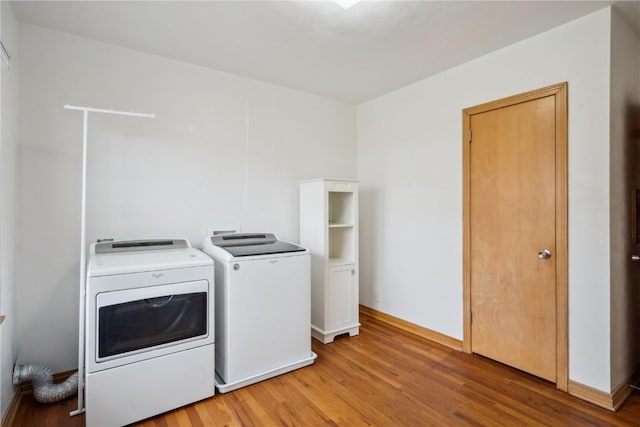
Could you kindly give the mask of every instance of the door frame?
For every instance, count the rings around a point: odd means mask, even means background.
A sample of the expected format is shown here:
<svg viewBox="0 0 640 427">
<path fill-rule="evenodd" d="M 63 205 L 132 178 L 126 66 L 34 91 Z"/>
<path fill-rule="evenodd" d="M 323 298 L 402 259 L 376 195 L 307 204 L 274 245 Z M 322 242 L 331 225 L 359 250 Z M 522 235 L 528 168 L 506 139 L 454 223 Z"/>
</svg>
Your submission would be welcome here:
<svg viewBox="0 0 640 427">
<path fill-rule="evenodd" d="M 463 351 L 471 354 L 471 244 L 470 221 L 470 173 L 471 119 L 473 115 L 554 95 L 556 106 L 555 118 L 556 150 L 555 164 L 556 174 L 555 179 L 556 201 L 555 221 L 556 225 L 556 363 L 556 387 L 564 392 L 568 391 L 568 173 L 567 169 L 568 159 L 568 115 L 567 100 L 568 82 L 557 84 L 509 97 L 467 108 L 462 111 L 463 179 Z"/>
</svg>

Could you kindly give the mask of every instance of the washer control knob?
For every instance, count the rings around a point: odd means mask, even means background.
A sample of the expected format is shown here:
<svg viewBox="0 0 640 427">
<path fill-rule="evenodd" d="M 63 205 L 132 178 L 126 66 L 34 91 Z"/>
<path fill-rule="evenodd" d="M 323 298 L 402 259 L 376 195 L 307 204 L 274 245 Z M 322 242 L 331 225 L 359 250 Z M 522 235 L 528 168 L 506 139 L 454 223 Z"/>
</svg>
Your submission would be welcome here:
<svg viewBox="0 0 640 427">
<path fill-rule="evenodd" d="M 233 266 L 233 270 L 236 271 L 240 269 L 240 265 L 237 263 L 236 262 Z"/>
</svg>

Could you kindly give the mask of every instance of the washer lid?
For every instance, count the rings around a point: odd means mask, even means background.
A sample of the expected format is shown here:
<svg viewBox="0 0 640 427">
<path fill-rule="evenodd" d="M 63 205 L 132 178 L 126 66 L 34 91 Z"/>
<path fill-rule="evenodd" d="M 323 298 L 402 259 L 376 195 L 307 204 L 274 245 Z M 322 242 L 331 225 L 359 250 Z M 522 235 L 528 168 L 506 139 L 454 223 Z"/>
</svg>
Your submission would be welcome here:
<svg viewBox="0 0 640 427">
<path fill-rule="evenodd" d="M 231 254 L 235 257 L 239 257 L 274 254 L 283 253 L 300 252 L 306 251 L 306 248 L 290 243 L 278 240 L 274 233 L 239 233 L 237 234 L 230 234 L 211 236 L 211 243 L 216 246 L 220 247 Z"/>
</svg>

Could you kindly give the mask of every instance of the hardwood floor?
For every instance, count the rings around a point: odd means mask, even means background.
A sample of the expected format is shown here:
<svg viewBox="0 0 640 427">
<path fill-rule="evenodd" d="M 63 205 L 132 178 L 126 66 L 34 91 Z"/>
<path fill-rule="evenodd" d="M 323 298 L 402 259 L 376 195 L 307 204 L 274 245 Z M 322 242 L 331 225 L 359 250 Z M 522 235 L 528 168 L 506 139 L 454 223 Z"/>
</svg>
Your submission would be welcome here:
<svg viewBox="0 0 640 427">
<path fill-rule="evenodd" d="M 559 391 L 550 383 L 476 355 L 469 355 L 401 332 L 366 315 L 361 315 L 362 328 L 359 336 L 341 339 L 325 346 L 313 340 L 313 348 L 319 357 L 313 365 L 248 387 L 214 397 L 144 421 L 136 425 L 145 427 L 184 426 L 407 426 L 444 426 L 461 425 L 484 426 L 640 426 L 640 392 L 634 392 L 617 413 L 613 413 Z M 75 399 L 45 406 L 35 402 L 31 396 L 24 396 L 14 421 L 14 426 L 84 426 L 84 416 L 69 417 L 68 413 L 76 407 Z"/>
</svg>

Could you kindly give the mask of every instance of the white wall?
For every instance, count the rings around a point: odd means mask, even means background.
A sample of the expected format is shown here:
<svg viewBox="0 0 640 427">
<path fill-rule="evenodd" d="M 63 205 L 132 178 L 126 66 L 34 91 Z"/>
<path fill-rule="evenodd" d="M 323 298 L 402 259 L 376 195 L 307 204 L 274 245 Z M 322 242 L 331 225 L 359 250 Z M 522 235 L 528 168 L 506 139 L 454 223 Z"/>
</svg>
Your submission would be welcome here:
<svg viewBox="0 0 640 427">
<path fill-rule="evenodd" d="M 615 10 L 612 14 L 611 59 L 610 173 L 611 183 L 610 211 L 611 215 L 611 378 L 612 391 L 625 383 L 634 372 L 640 359 L 640 265 L 631 261 L 631 254 L 640 254 L 640 245 L 632 244 L 631 217 L 631 196 L 633 188 L 640 188 L 640 151 L 638 147 L 640 131 L 640 41 Z"/>
<path fill-rule="evenodd" d="M 0 329 L 0 412 L 3 416 L 14 394 L 12 382 L 13 365 L 16 359 L 15 331 L 16 317 L 14 298 L 15 286 L 15 237 L 16 211 L 17 139 L 18 75 L 18 48 L 17 43 L 18 25 L 9 2 L 0 2 L 1 24 L 0 38 L 12 57 L 9 68 L 2 66 L 0 72 L 1 92 L 0 120 L 1 124 L 0 147 L 0 313 L 7 316 Z"/>
<path fill-rule="evenodd" d="M 358 106 L 358 177 L 361 183 L 361 295 L 362 304 L 462 340 L 462 146 L 461 112 L 464 108 L 564 81 L 569 81 L 569 373 L 571 380 L 610 392 L 609 243 L 609 93 L 610 8 L 597 12 Z M 374 300 L 377 291 L 381 301 Z"/>
<path fill-rule="evenodd" d="M 21 75 L 20 79 L 19 210 L 17 268 L 18 333 L 20 337 L 19 362 L 43 363 L 56 371 L 72 369 L 77 362 L 78 268 L 82 113 L 63 110 L 64 103 L 156 113 L 156 120 L 115 116 L 90 116 L 88 175 L 88 240 L 104 237 L 127 238 L 186 237 L 199 247 L 210 226 L 240 225 L 244 231 L 274 231 L 283 239 L 298 240 L 298 180 L 320 177 L 356 178 L 355 106 L 219 72 L 30 25 L 20 24 Z"/>
</svg>

